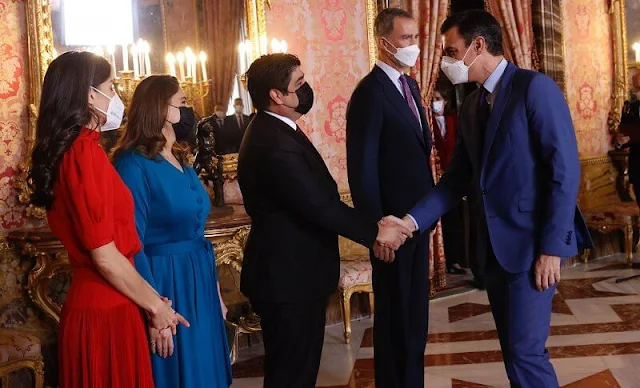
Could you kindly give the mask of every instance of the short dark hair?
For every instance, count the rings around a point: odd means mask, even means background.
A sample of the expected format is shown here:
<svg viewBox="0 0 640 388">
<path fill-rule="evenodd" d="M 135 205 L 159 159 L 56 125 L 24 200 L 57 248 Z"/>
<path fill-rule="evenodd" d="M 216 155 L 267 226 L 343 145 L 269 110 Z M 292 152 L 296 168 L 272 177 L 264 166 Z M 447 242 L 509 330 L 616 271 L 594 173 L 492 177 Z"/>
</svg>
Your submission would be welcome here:
<svg viewBox="0 0 640 388">
<path fill-rule="evenodd" d="M 243 99 L 241 98 L 236 98 L 234 99 L 234 103 L 235 103 L 239 101 L 242 103 L 243 103 Z"/>
<path fill-rule="evenodd" d="M 270 104 L 270 90 L 274 89 L 286 92 L 288 91 L 288 86 L 291 80 L 291 75 L 295 69 L 301 65 L 301 63 L 297 56 L 291 54 L 277 53 L 262 56 L 253 62 L 246 73 L 247 88 L 252 100 L 254 107 L 259 110 L 266 110 Z"/>
<path fill-rule="evenodd" d="M 375 37 L 384 37 L 389 35 L 393 31 L 394 23 L 395 18 L 399 17 L 404 18 L 413 19 L 410 13 L 402 9 L 398 8 L 386 8 L 379 12 L 375 20 L 374 27 Z"/>
<path fill-rule="evenodd" d="M 494 56 L 503 55 L 502 37 L 502 30 L 497 20 L 488 12 L 481 10 L 470 9 L 455 14 L 447 18 L 442 25 L 440 30 L 441 34 L 444 34 L 456 26 L 460 34 L 464 39 L 467 46 L 469 46 L 474 38 L 480 36 L 484 38 L 487 47 L 487 51 Z"/>
</svg>

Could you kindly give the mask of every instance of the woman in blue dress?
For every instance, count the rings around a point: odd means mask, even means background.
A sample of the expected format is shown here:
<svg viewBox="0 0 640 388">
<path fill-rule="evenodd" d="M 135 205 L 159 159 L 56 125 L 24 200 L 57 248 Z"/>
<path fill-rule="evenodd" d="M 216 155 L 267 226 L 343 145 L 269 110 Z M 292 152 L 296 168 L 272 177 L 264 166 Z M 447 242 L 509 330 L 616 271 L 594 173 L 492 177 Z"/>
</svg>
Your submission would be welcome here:
<svg viewBox="0 0 640 388">
<path fill-rule="evenodd" d="M 204 226 L 210 210 L 210 200 L 195 171 L 186 164 L 187 148 L 178 142 L 187 138 L 195 122 L 193 110 L 186 106 L 186 98 L 176 78 L 169 76 L 149 76 L 136 87 L 130 107 L 127 127 L 114 150 L 114 164 L 121 177 L 132 193 L 134 198 L 136 227 L 144 248 L 135 258 L 135 265 L 140 274 L 161 294 L 173 301 L 174 305 L 192 325 L 188 329 L 178 328 L 177 337 L 166 338 L 150 327 L 149 334 L 154 382 L 157 388 L 228 388 L 231 383 L 231 368 L 224 319 L 226 309 L 221 299 L 215 265 L 215 257 L 211 243 L 204 238 Z"/>
</svg>

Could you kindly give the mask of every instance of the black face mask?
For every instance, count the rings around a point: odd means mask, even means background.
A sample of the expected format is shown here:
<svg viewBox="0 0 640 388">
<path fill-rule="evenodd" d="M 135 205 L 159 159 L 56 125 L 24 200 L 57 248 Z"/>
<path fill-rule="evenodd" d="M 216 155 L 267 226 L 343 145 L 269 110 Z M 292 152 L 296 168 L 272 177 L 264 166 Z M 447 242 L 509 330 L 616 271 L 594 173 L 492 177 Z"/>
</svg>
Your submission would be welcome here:
<svg viewBox="0 0 640 388">
<path fill-rule="evenodd" d="M 295 109 L 295 111 L 303 115 L 307 114 L 311 109 L 313 105 L 314 101 L 314 94 L 313 90 L 306 81 L 302 86 L 298 88 L 295 92 L 298 98 L 299 102 L 298 106 Z"/>
<path fill-rule="evenodd" d="M 195 115 L 194 111 L 192 107 L 180 106 L 182 107 L 177 107 L 180 111 L 180 122 L 172 124 L 175 134 L 177 142 L 188 139 L 190 135 L 194 132 L 194 128 L 196 123 Z"/>
</svg>

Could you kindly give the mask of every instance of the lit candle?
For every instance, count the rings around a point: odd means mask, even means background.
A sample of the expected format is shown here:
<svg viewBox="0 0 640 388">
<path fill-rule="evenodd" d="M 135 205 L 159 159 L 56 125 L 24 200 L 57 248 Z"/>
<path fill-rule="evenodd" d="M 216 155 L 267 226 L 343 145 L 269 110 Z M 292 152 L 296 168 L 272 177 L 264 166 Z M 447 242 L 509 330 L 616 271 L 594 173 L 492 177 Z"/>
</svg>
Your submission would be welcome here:
<svg viewBox="0 0 640 388">
<path fill-rule="evenodd" d="M 140 74 L 139 69 L 139 54 L 137 45 L 133 44 L 131 47 L 131 54 L 133 61 L 133 65 L 134 79 L 135 79 L 139 78 Z"/>
<path fill-rule="evenodd" d="M 107 46 L 107 51 L 110 57 L 110 60 L 112 68 L 112 72 L 114 76 L 117 76 L 116 72 L 115 55 L 115 46 Z"/>
<path fill-rule="evenodd" d="M 129 66 L 128 53 L 127 44 L 123 44 L 122 47 L 122 51 L 123 67 L 123 71 L 129 71 Z"/>
<path fill-rule="evenodd" d="M 245 61 L 245 67 L 243 67 L 243 71 L 245 71 L 248 69 L 248 65 L 250 65 L 253 61 L 256 56 L 254 56 L 254 48 L 252 43 L 250 40 L 246 40 L 245 43 L 244 57 Z M 255 47 L 256 51 L 259 48 Z"/>
<path fill-rule="evenodd" d="M 192 50 L 187 46 L 185 50 L 185 54 L 187 69 L 187 73 L 186 71 L 187 77 L 193 77 L 192 71 L 192 67 L 191 62 L 193 54 Z"/>
<path fill-rule="evenodd" d="M 207 56 L 205 52 L 201 51 L 199 55 L 200 63 L 201 63 L 202 77 L 203 81 L 207 81 L 208 80 L 206 68 L 206 64 Z"/>
<path fill-rule="evenodd" d="M 240 42 L 238 46 L 239 57 L 240 67 L 240 73 L 244 73 L 245 72 L 246 64 L 246 42 Z"/>
<path fill-rule="evenodd" d="M 179 66 L 180 81 L 184 82 L 185 80 L 185 67 L 184 69 L 185 56 L 183 52 L 178 52 L 177 54 L 178 68 Z"/>
<path fill-rule="evenodd" d="M 640 42 L 635 42 L 632 47 L 635 52 L 635 60 L 636 62 L 640 62 Z"/>
<path fill-rule="evenodd" d="M 144 40 L 144 48 L 145 68 L 145 74 L 149 77 L 152 73 L 151 74 L 150 56 L 150 46 L 148 42 Z"/>
<path fill-rule="evenodd" d="M 268 48 L 267 37 L 266 35 L 262 35 L 260 38 L 260 47 L 259 47 L 261 56 L 262 55 L 264 55 L 268 53 Z"/>
<path fill-rule="evenodd" d="M 169 52 L 166 57 L 167 64 L 168 66 L 168 70 L 169 74 L 175 77 L 176 77 L 176 70 L 175 63 L 176 59 L 173 53 Z"/>
<path fill-rule="evenodd" d="M 271 43 L 271 47 L 272 53 L 279 53 L 280 51 L 280 42 L 275 38 L 273 38 Z"/>
<path fill-rule="evenodd" d="M 280 44 L 282 54 L 283 53 L 287 53 L 288 49 L 288 45 L 286 41 L 282 40 Z"/>
<path fill-rule="evenodd" d="M 140 76 L 144 76 L 145 74 L 144 52 L 144 41 L 140 38 L 137 43 L 138 63 L 139 68 L 138 69 Z"/>
<path fill-rule="evenodd" d="M 196 58 L 195 54 L 191 53 L 189 60 L 189 62 L 191 69 L 191 75 L 193 79 L 193 82 L 196 83 L 197 81 L 197 56 Z"/>
</svg>

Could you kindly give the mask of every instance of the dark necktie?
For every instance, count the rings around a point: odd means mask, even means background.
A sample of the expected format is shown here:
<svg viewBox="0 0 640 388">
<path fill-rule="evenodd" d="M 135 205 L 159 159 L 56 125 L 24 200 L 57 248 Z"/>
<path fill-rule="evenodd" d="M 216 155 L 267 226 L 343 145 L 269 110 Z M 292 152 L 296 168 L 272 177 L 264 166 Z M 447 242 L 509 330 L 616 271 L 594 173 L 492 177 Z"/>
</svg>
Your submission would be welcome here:
<svg viewBox="0 0 640 388">
<path fill-rule="evenodd" d="M 478 137 L 477 140 L 479 148 L 479 163 L 482 163 L 482 159 L 484 150 L 484 145 L 486 130 L 488 122 L 490 115 L 490 108 L 487 100 L 490 94 L 482 85 L 479 92 L 479 97 L 477 117 L 478 128 L 479 130 L 477 134 Z"/>
<path fill-rule="evenodd" d="M 405 75 L 401 75 L 400 78 L 401 83 L 403 88 L 405 98 L 408 104 L 410 109 L 415 116 L 419 123 L 420 121 L 420 117 L 409 87 L 407 80 Z"/>
<path fill-rule="evenodd" d="M 243 129 L 243 118 L 241 114 L 238 114 L 237 117 L 238 125 L 240 129 Z"/>
</svg>

